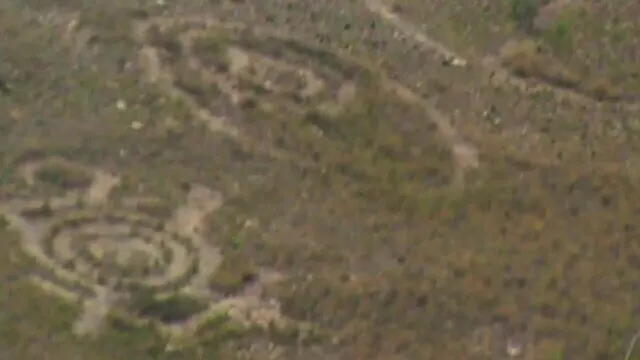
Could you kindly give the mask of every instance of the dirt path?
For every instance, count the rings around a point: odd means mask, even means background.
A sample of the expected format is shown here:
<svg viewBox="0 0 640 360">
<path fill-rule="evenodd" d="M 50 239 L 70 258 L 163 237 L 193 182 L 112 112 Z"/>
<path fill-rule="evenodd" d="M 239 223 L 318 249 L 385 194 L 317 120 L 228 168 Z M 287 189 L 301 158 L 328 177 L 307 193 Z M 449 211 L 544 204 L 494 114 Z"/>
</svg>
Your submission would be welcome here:
<svg viewBox="0 0 640 360">
<path fill-rule="evenodd" d="M 559 101 L 566 99 L 575 103 L 590 106 L 599 102 L 596 99 L 571 90 L 549 84 L 539 83 L 535 85 L 512 74 L 511 71 L 504 67 L 500 58 L 493 55 L 474 56 L 474 59 L 466 59 L 462 56 L 458 54 L 452 49 L 431 38 L 428 34 L 421 30 L 414 24 L 404 19 L 399 15 L 393 12 L 390 7 L 384 4 L 382 0 L 364 0 L 363 2 L 368 10 L 376 14 L 384 21 L 388 22 L 398 29 L 408 37 L 411 38 L 425 48 L 432 51 L 446 60 L 459 63 L 472 65 L 478 67 L 491 76 L 489 77 L 502 79 L 521 91 L 525 93 L 532 94 L 538 93 L 542 90 L 552 91 Z M 636 100 L 631 99 L 631 101 L 620 101 L 621 106 L 630 111 L 640 111 L 640 103 Z"/>
</svg>

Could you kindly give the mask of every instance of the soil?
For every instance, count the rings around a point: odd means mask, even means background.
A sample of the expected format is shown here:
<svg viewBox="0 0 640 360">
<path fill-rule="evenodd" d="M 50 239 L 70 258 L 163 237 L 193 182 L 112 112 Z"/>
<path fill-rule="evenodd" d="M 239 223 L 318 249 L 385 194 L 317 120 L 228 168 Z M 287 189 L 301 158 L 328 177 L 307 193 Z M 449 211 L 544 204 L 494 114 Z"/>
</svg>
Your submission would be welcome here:
<svg viewBox="0 0 640 360">
<path fill-rule="evenodd" d="M 0 233 L 7 246 L 0 262 L 0 351 L 13 359 L 109 359 L 124 357 L 144 359 L 633 359 L 640 355 L 633 342 L 639 326 L 640 245 L 637 241 L 640 108 L 637 5 L 627 1 L 403 1 L 375 0 L 263 1 L 233 0 L 143 1 L 28 1 L 4 3 L 0 9 L 0 31 L 7 40 L 0 44 Z"/>
</svg>

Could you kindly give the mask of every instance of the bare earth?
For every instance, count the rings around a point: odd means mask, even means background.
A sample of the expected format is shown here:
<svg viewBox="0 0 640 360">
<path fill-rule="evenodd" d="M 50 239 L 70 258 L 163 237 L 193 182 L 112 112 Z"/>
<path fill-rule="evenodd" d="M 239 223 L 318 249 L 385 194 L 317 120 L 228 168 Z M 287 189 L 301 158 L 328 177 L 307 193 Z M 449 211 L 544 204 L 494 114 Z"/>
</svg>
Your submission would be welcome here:
<svg viewBox="0 0 640 360">
<path fill-rule="evenodd" d="M 0 11 L 0 125 L 0 240 L 6 243 L 0 259 L 0 358 L 23 360 L 190 359 L 531 359 L 640 359 L 640 348 L 634 349 L 640 327 L 640 211 L 638 179 L 640 172 L 640 6 L 628 1 L 557 0 L 451 1 L 429 0 L 298 0 L 76 1 L 3 0 Z"/>
</svg>

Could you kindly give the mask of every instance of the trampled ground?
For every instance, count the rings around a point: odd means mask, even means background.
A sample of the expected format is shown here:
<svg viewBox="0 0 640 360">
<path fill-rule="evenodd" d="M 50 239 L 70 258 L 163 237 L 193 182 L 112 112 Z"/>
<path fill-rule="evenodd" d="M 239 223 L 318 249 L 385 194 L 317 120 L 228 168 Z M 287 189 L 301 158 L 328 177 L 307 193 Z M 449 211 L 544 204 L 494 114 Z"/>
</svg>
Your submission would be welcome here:
<svg viewBox="0 0 640 360">
<path fill-rule="evenodd" d="M 633 2 L 557 1 L 389 1 L 385 0 L 116 2 L 67 0 L 54 5 L 32 0 L 0 7 L 0 142 L 0 232 L 5 245 L 1 263 L 0 355 L 8 359 L 507 359 L 636 359 L 640 350 L 627 351 L 640 325 L 639 173 L 640 89 L 640 28 Z"/>
</svg>

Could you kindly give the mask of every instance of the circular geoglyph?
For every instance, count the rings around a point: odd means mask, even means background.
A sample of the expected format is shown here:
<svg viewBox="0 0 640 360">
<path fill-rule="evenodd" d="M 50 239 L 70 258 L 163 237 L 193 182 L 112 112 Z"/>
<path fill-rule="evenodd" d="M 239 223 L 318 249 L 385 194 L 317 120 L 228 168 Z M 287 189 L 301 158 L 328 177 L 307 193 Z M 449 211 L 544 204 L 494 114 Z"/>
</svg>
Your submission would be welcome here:
<svg viewBox="0 0 640 360">
<path fill-rule="evenodd" d="M 356 78 L 365 72 L 362 64 L 346 61 L 334 52 L 312 46 L 265 29 L 257 29 L 241 24 L 221 22 L 210 17 L 204 18 L 193 17 L 176 19 L 164 18 L 153 18 L 140 22 L 135 36 L 142 46 L 140 53 L 140 62 L 150 82 L 163 85 L 167 91 L 187 102 L 198 118 L 207 124 L 210 130 L 236 135 L 240 132 L 233 123 L 243 110 L 259 108 L 259 111 L 300 115 L 310 110 L 324 110 L 335 114 L 355 99 L 358 89 Z"/>
<path fill-rule="evenodd" d="M 202 220 L 223 205 L 223 194 L 198 185 L 192 186 L 181 205 L 174 209 L 170 216 L 158 216 L 161 201 L 157 199 L 129 197 L 114 199 L 108 195 L 121 183 L 118 176 L 72 163 L 60 158 L 51 158 L 27 163 L 19 170 L 28 184 L 33 186 L 40 178 L 56 181 L 66 189 L 65 194 L 47 199 L 14 199 L 0 205 L 0 212 L 20 235 L 20 248 L 34 269 L 29 278 L 47 292 L 83 304 L 84 312 L 75 324 L 74 331 L 79 335 L 96 332 L 112 309 L 126 309 L 132 302 L 132 297 L 142 293 L 154 300 L 169 299 L 178 295 L 188 297 L 194 310 L 176 317 L 159 315 L 153 319 L 153 311 L 146 310 L 133 314 L 140 321 L 156 321 L 173 333 L 194 330 L 212 311 L 242 309 L 245 314 L 235 311 L 232 315 L 246 318 L 252 310 L 259 309 L 265 317 L 265 306 L 260 299 L 241 294 L 236 296 L 216 292 L 211 286 L 211 279 L 221 265 L 223 258 L 220 250 L 202 235 Z M 278 318 L 277 309 L 272 307 L 273 318 Z"/>
<path fill-rule="evenodd" d="M 451 120 L 431 103 L 388 76 L 367 60 L 355 58 L 349 54 L 303 40 L 277 30 L 223 21 L 208 14 L 175 18 L 156 17 L 139 21 L 134 35 L 140 45 L 140 66 L 149 81 L 160 86 L 165 92 L 184 101 L 196 118 L 214 132 L 230 135 L 246 144 L 269 144 L 271 154 L 279 156 L 284 134 L 298 123 L 309 122 L 313 136 L 322 137 L 326 131 L 309 119 L 322 118 L 337 119 L 368 107 L 366 103 L 373 96 L 381 96 L 380 101 L 399 108 L 411 116 L 424 117 L 434 124 L 441 139 L 451 150 L 456 171 L 455 181 L 460 182 L 465 171 L 479 166 L 477 149 L 460 135 L 453 126 Z M 431 136 L 432 129 L 428 126 L 407 130 L 410 126 L 390 119 L 388 126 L 406 138 L 415 137 L 412 141 L 423 146 L 425 136 Z"/>
</svg>

